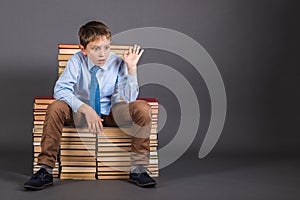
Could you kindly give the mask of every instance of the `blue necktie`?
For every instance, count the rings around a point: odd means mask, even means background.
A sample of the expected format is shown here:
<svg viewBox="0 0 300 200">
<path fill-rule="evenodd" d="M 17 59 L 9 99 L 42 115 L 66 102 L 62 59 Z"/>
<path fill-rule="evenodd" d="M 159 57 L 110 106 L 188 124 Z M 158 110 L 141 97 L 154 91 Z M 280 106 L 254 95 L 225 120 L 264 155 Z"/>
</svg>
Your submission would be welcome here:
<svg viewBox="0 0 300 200">
<path fill-rule="evenodd" d="M 90 105 L 97 113 L 101 118 L 100 96 L 100 91 L 98 81 L 96 75 L 97 72 L 100 68 L 98 66 L 94 66 L 90 71 L 91 71 L 91 75 L 90 92 Z"/>
</svg>

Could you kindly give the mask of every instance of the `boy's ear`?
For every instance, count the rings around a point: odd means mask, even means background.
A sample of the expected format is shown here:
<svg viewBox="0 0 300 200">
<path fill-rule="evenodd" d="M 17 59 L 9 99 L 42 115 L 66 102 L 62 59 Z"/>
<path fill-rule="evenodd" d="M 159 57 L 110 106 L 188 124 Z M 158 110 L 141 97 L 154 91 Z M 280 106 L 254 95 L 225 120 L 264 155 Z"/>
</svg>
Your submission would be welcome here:
<svg viewBox="0 0 300 200">
<path fill-rule="evenodd" d="M 80 47 L 80 49 L 84 55 L 88 55 L 87 54 L 83 45 L 79 45 Z"/>
</svg>

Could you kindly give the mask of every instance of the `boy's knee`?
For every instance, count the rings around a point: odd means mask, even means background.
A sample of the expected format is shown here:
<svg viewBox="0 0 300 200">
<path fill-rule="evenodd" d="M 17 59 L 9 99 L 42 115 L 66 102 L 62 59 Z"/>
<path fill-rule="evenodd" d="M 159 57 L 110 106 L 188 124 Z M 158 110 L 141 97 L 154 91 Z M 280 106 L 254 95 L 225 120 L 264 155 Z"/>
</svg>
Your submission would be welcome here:
<svg viewBox="0 0 300 200">
<path fill-rule="evenodd" d="M 149 118 L 150 120 L 151 116 L 150 115 L 151 107 L 146 101 L 142 100 L 137 100 L 135 101 L 130 103 L 130 107 L 129 108 L 132 114 L 133 112 L 133 115 L 138 115 L 144 118 Z"/>
<path fill-rule="evenodd" d="M 146 101 L 142 100 L 137 100 L 133 102 L 132 102 L 130 107 L 131 107 L 132 110 L 135 110 L 141 112 L 149 114 L 147 113 L 149 113 L 151 108 L 150 106 Z"/>
<path fill-rule="evenodd" d="M 66 102 L 59 100 L 57 100 L 52 103 L 48 105 L 47 112 L 49 114 L 56 114 L 60 112 L 65 112 L 68 108 L 69 110 L 67 103 L 64 103 Z"/>
</svg>

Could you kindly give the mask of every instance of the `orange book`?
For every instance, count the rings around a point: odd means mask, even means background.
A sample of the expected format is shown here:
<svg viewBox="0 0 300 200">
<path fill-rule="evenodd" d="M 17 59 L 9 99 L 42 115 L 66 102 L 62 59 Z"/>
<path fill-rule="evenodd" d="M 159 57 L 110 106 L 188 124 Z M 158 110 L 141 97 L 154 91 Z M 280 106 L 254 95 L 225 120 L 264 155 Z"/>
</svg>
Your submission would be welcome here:
<svg viewBox="0 0 300 200">
<path fill-rule="evenodd" d="M 58 44 L 58 48 L 63 49 L 79 49 L 80 47 L 80 45 L 78 44 Z"/>
</svg>

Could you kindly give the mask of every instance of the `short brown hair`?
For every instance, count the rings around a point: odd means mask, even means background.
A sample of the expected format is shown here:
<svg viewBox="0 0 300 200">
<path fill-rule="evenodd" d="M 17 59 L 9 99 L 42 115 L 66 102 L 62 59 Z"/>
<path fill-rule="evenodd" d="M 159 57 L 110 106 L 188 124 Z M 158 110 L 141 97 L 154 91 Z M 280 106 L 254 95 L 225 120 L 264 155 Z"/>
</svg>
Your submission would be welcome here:
<svg viewBox="0 0 300 200">
<path fill-rule="evenodd" d="M 80 43 L 85 49 L 88 44 L 88 43 L 93 42 L 96 38 L 100 36 L 104 36 L 108 39 L 111 39 L 111 33 L 108 27 L 104 23 L 97 21 L 90 21 L 81 27 L 78 33 L 79 37 Z"/>
</svg>

